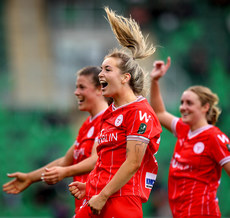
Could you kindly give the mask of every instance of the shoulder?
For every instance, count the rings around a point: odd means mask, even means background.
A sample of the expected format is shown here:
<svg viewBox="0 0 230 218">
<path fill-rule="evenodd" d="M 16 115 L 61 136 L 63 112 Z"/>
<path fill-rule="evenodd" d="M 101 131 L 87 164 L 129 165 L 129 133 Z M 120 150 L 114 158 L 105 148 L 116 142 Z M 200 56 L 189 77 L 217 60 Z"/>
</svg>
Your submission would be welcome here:
<svg viewBox="0 0 230 218">
<path fill-rule="evenodd" d="M 187 135 L 190 129 L 189 125 L 187 125 L 187 124 L 183 122 L 181 118 L 175 117 L 172 122 L 171 127 L 173 134 L 177 137 L 179 137 Z"/>
<path fill-rule="evenodd" d="M 81 126 L 81 129 L 84 125 L 85 126 L 89 125 L 91 116 L 88 116 L 85 120 Z"/>
<path fill-rule="evenodd" d="M 207 131 L 207 135 L 209 136 L 209 140 L 211 141 L 215 141 L 219 144 L 225 144 L 229 143 L 229 139 L 226 134 L 221 131 L 218 127 L 214 126 Z"/>
<path fill-rule="evenodd" d="M 147 112 L 152 113 L 155 115 L 155 112 L 154 111 L 148 102 L 146 98 L 142 97 L 139 97 L 137 101 L 129 105 L 129 107 L 127 107 L 128 112 L 129 111 L 133 110 L 134 111 L 139 110 Z"/>
<path fill-rule="evenodd" d="M 162 130 L 160 123 L 154 111 L 148 102 L 147 99 L 143 98 L 141 101 L 137 101 L 128 111 L 127 115 L 126 116 L 126 123 L 128 126 L 131 122 L 134 124 L 138 127 L 147 126 L 151 129 L 154 128 L 155 130 L 153 131 L 152 129 L 151 131 L 160 133 Z"/>
<path fill-rule="evenodd" d="M 142 97 L 139 101 L 136 101 L 136 102 L 132 104 L 127 107 L 126 112 L 127 112 L 127 116 L 134 116 L 142 121 L 143 120 L 157 120 L 158 122 L 158 119 L 154 111 L 148 102 L 146 98 Z"/>
</svg>

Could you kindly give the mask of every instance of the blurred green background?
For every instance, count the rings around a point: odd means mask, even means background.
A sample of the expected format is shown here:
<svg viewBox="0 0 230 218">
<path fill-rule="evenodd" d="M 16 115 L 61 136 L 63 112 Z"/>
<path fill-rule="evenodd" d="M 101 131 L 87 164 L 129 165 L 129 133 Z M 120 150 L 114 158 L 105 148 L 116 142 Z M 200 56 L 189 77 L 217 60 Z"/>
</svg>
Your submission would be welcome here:
<svg viewBox="0 0 230 218">
<path fill-rule="evenodd" d="M 219 95 L 222 112 L 217 126 L 230 137 L 230 85 L 230 0 L 224 0 L 113 0 L 109 1 L 95 0 L 0 0 L 0 167 L 0 185 L 9 181 L 6 174 L 18 171 L 27 172 L 36 169 L 53 160 L 64 155 L 74 141 L 81 124 L 88 114 L 78 111 L 73 92 L 75 88 L 76 71 L 87 65 L 100 65 L 108 50 L 118 45 L 104 16 L 103 6 L 107 5 L 120 14 L 127 16 L 131 15 L 140 25 L 144 33 L 149 35 L 149 39 L 158 48 L 153 56 L 142 63 L 145 71 L 151 71 L 153 61 L 157 59 L 166 60 L 167 56 L 172 56 L 172 66 L 167 74 L 161 82 L 163 96 L 167 108 L 170 112 L 179 115 L 178 108 L 182 91 L 189 86 L 198 84 L 208 86 Z M 73 180 L 69 178 L 53 186 L 49 186 L 43 183 L 36 183 L 19 195 L 8 195 L 0 191 L 0 217 L 72 217 L 74 210 L 74 202 L 72 197 L 68 192 L 68 184 Z M 159 166 L 158 179 L 148 202 L 143 205 L 144 217 L 171 217 L 168 205 L 167 194 L 167 180 L 169 164 L 176 139 L 163 128 L 161 145 L 157 155 Z M 228 175 L 223 171 L 218 194 L 220 207 L 223 217 L 230 217 L 230 208 L 227 204 L 230 200 L 230 181 Z"/>
</svg>

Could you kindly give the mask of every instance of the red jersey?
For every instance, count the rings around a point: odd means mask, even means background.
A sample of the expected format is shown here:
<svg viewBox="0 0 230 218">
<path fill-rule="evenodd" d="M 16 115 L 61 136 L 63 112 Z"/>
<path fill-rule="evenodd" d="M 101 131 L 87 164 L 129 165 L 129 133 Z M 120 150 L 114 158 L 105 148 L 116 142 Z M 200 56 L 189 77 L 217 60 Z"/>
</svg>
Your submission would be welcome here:
<svg viewBox="0 0 230 218">
<path fill-rule="evenodd" d="M 73 159 L 74 159 L 73 164 L 76 164 L 87 158 L 91 156 L 92 149 L 96 138 L 100 129 L 100 122 L 104 111 L 102 111 L 92 118 L 93 117 L 88 117 L 81 127 L 79 131 L 78 135 L 75 141 L 75 146 L 74 150 Z M 86 182 L 87 177 L 88 173 L 82 175 L 74 176 L 74 181 Z M 82 205 L 82 201 L 75 199 L 75 212 Z"/>
<path fill-rule="evenodd" d="M 113 177 L 126 159 L 126 144 L 128 140 L 140 141 L 148 144 L 142 163 L 139 169 L 131 179 L 119 190 L 110 197 L 131 195 L 140 197 L 143 202 L 147 201 L 152 187 L 156 179 L 158 165 L 154 155 L 158 151 L 160 140 L 161 127 L 157 117 L 146 99 L 141 96 L 135 101 L 117 108 L 116 109 L 113 103 L 104 113 L 102 119 L 101 130 L 98 136 L 98 141 L 99 145 L 97 147 L 98 158 L 95 169 L 89 174 L 86 186 L 86 193 L 89 198 L 101 192 L 101 191 L 105 186 Z"/>
<path fill-rule="evenodd" d="M 216 196 L 218 187 L 220 182 L 221 172 L 221 167 L 226 163 L 230 161 L 229 140 L 227 136 L 216 127 L 211 125 L 208 125 L 192 132 L 187 124 L 183 123 L 181 119 L 175 118 L 172 123 L 172 129 L 178 140 L 177 140 L 173 156 L 170 164 L 168 184 L 169 203 L 174 217 L 186 217 L 195 215 L 197 216 L 206 215 L 220 217 L 220 212 L 218 204 L 218 200 Z"/>
</svg>

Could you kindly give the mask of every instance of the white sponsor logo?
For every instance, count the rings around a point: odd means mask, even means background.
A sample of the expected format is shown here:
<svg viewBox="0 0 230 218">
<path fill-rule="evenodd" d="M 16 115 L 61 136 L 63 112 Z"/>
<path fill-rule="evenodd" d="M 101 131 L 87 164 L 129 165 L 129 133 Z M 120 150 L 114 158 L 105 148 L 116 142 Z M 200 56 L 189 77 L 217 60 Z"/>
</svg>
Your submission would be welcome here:
<svg viewBox="0 0 230 218">
<path fill-rule="evenodd" d="M 142 111 L 139 111 L 140 122 L 141 121 L 144 119 L 145 119 L 145 122 L 148 123 L 148 122 L 151 117 L 151 115 L 148 116 L 146 112 L 145 111 L 144 115 L 142 115 Z"/>
<path fill-rule="evenodd" d="M 123 115 L 121 114 L 116 118 L 115 123 L 116 128 L 117 127 L 120 126 L 123 121 Z"/>
<path fill-rule="evenodd" d="M 182 146 L 184 142 L 184 139 L 179 139 L 178 142 L 179 140 L 179 145 Z"/>
<path fill-rule="evenodd" d="M 79 146 L 79 142 L 76 140 L 75 140 L 74 144 L 77 148 Z"/>
<path fill-rule="evenodd" d="M 175 153 L 174 157 L 177 158 L 181 158 L 181 155 L 176 152 Z"/>
<path fill-rule="evenodd" d="M 185 170 L 189 169 L 189 165 L 187 165 L 180 163 L 174 158 L 173 158 L 171 162 L 171 164 L 172 168 L 176 168 L 181 170 Z"/>
<path fill-rule="evenodd" d="M 98 142 L 99 144 L 113 141 L 117 141 L 118 137 L 118 135 L 115 131 L 115 133 L 110 133 L 106 134 L 105 130 L 103 128 L 100 133 L 100 135 L 98 139 Z"/>
<path fill-rule="evenodd" d="M 217 136 L 222 142 L 223 143 L 227 142 L 228 144 L 229 140 L 224 134 L 220 135 L 217 135 Z"/>
<path fill-rule="evenodd" d="M 84 150 L 85 152 L 85 148 L 79 148 L 81 149 L 74 150 L 74 156 L 73 154 L 74 158 L 75 159 L 77 160 L 80 155 L 84 155 L 85 154 Z"/>
<path fill-rule="evenodd" d="M 89 130 L 87 134 L 88 139 L 89 138 L 92 137 L 93 133 L 94 133 L 94 129 L 95 129 L 93 125 Z"/>
<path fill-rule="evenodd" d="M 203 143 L 201 142 L 199 142 L 195 144 L 193 148 L 194 153 L 199 154 L 203 152 L 204 151 L 204 147 L 205 147 Z"/>
<path fill-rule="evenodd" d="M 146 172 L 145 181 L 145 188 L 152 189 L 153 186 L 156 180 L 157 175 L 152 173 Z"/>
</svg>

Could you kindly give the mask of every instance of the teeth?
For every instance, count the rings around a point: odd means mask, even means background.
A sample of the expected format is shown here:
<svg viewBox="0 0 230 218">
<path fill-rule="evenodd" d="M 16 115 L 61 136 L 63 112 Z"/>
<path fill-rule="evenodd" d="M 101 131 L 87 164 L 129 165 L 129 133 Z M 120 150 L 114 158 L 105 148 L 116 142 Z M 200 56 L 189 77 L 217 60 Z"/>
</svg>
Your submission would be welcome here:
<svg viewBox="0 0 230 218">
<path fill-rule="evenodd" d="M 108 84 L 106 81 L 100 81 L 101 84 L 104 89 Z"/>
<path fill-rule="evenodd" d="M 82 98 L 78 98 L 79 103 L 80 102 L 83 102 L 85 100 Z"/>
</svg>

